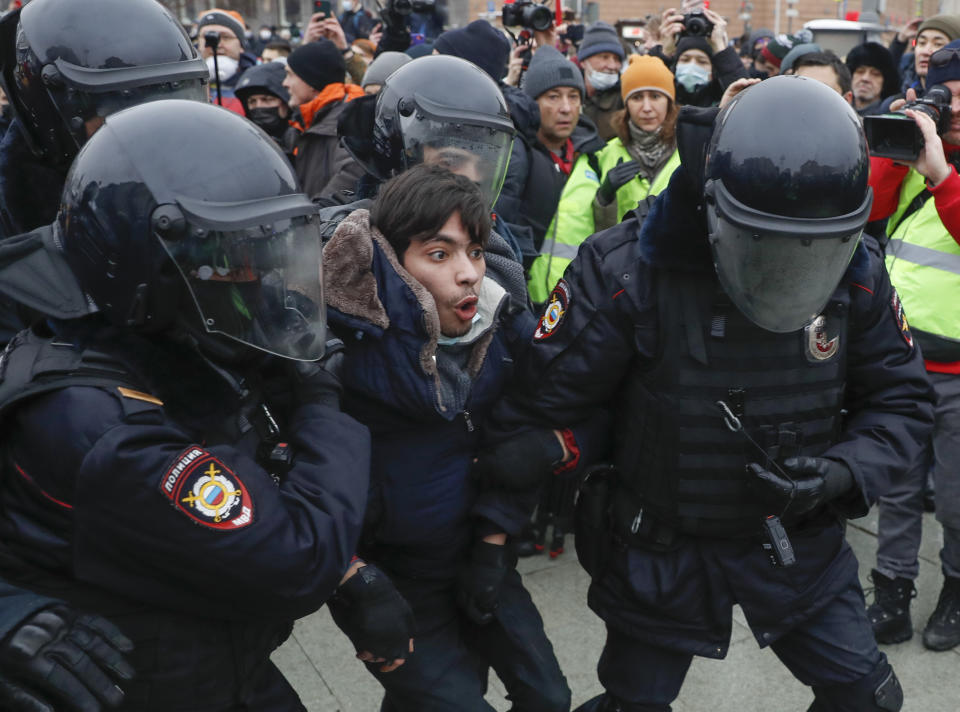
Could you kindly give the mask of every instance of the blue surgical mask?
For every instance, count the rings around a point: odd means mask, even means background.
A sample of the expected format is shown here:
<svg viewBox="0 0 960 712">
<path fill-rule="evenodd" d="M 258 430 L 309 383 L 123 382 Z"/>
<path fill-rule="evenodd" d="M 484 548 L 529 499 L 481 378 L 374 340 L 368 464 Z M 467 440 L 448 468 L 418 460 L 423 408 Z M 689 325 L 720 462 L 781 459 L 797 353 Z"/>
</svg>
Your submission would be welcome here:
<svg viewBox="0 0 960 712">
<path fill-rule="evenodd" d="M 710 74 L 708 70 L 693 62 L 676 65 L 675 79 L 677 83 L 684 87 L 687 92 L 693 93 L 700 87 L 709 83 L 710 79 Z"/>
</svg>

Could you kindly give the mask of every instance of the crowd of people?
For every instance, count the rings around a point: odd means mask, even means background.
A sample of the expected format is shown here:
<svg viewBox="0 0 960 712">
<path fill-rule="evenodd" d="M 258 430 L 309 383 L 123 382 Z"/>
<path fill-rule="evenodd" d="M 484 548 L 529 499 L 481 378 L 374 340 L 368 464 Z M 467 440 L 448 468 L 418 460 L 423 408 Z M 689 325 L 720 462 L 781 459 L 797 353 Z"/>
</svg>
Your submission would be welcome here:
<svg viewBox="0 0 960 712">
<path fill-rule="evenodd" d="M 664 712 L 678 695 L 693 656 L 725 657 L 734 603 L 741 606 L 756 637 L 814 692 L 813 711 L 899 711 L 904 692 L 880 645 L 910 639 L 923 510 L 934 509 L 943 529 L 943 588 L 921 636 L 931 651 L 960 646 L 960 326 L 952 310 L 960 259 L 960 15 L 919 18 L 898 31 L 889 46 L 867 41 L 840 58 L 804 33 L 729 35 L 726 19 L 695 1 L 648 19 L 642 41 L 625 41 L 609 23 L 505 29 L 483 19 L 450 30 L 434 4 L 388 5 L 375 17 L 352 0 L 311 17 L 301 36 L 248 27 L 238 12 L 211 8 L 185 28 L 156 0 L 32 0 L 0 17 L 0 344 L 0 665 L 0 708 L 15 710 L 304 710 L 270 657 L 298 619 L 325 605 L 384 692 L 383 711 L 488 711 L 487 676 L 493 668 L 517 711 L 569 712 L 573 695 L 516 566 L 518 556 L 562 554 L 567 533 L 592 581 L 588 603 L 608 629 L 597 672 L 605 693 L 579 706 L 579 712 Z M 880 504 L 874 599 L 867 605 L 842 524 Z M 867 141 L 873 116 L 896 122 L 916 153 L 890 157 Z"/>
</svg>

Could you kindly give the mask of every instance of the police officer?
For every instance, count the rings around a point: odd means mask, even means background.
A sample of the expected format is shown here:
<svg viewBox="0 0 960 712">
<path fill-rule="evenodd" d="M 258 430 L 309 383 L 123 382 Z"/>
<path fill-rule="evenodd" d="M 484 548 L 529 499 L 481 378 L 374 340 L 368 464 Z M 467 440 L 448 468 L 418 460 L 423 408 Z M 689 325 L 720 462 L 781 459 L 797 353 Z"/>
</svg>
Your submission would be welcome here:
<svg viewBox="0 0 960 712">
<path fill-rule="evenodd" d="M 0 143 L 0 238 L 12 236 L 53 222 L 66 173 L 77 151 L 111 112 L 164 97 L 207 101 L 207 68 L 177 20 L 156 0 L 91 0 L 82 4 L 69 0 L 36 0 L 0 18 L 0 79 L 15 117 Z M 0 300 L 0 343 L 5 343 L 24 323 L 9 305 Z"/>
<path fill-rule="evenodd" d="M 80 152 L 67 179 L 56 223 L 2 244 L 5 264 L 0 275 L 3 291 L 52 318 L 17 336 L 3 355 L 0 407 L 5 443 L 0 482 L 0 573 L 6 580 L 111 620 L 135 645 L 129 659 L 138 676 L 124 686 L 123 710 L 303 710 L 298 698 L 268 657 L 287 635 L 293 619 L 314 611 L 339 587 L 344 599 L 363 599 L 376 583 L 375 569 L 358 578 L 349 561 L 357 543 L 367 491 L 369 440 L 366 429 L 339 412 L 334 356 L 324 354 L 324 314 L 319 266 L 320 238 L 313 204 L 299 190 L 293 170 L 270 138 L 246 120 L 205 103 L 165 100 L 111 115 Z"/>
<path fill-rule="evenodd" d="M 597 409 L 613 411 L 615 423 L 611 453 L 617 474 L 588 482 L 580 498 L 581 515 L 598 512 L 602 521 L 584 517 L 575 543 L 592 580 L 588 601 L 607 626 L 607 641 L 597 669 L 606 692 L 581 709 L 630 712 L 670 710 L 694 655 L 723 658 L 729 645 L 732 605 L 739 602 L 760 646 L 770 646 L 796 677 L 814 689 L 813 710 L 900 710 L 902 694 L 897 678 L 876 645 L 864 611 L 855 558 L 844 538 L 840 518 L 864 515 L 870 502 L 920 455 L 932 424 L 931 391 L 874 242 L 860 236 L 871 207 L 867 150 L 857 115 L 833 90 L 803 77 L 782 77 L 750 87 L 719 114 L 715 129 L 700 111 L 687 116 L 678 133 L 684 163 L 641 226 L 635 218 L 588 240 L 549 300 L 519 382 L 529 385 L 501 406 L 498 440 L 480 464 L 479 474 L 522 487 L 524 471 L 548 471 L 563 460 L 590 462 L 603 443 L 576 441 L 558 448 L 550 430 L 577 423 Z M 710 137 L 705 163 L 698 131 Z"/>
</svg>

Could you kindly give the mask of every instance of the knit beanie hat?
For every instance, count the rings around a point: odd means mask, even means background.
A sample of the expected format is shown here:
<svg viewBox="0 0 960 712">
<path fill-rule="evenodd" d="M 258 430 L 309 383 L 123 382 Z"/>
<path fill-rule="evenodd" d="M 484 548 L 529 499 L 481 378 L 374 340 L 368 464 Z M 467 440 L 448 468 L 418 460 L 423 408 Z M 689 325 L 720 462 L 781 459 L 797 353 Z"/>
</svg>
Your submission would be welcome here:
<svg viewBox="0 0 960 712">
<path fill-rule="evenodd" d="M 555 87 L 572 87 L 578 89 L 582 99 L 585 94 L 585 87 L 581 71 L 570 61 L 554 48 L 550 46 L 544 46 L 536 50 L 524 75 L 522 88 L 528 96 L 535 99 L 546 91 Z"/>
<path fill-rule="evenodd" d="M 851 49 L 847 54 L 846 63 L 852 74 L 860 67 L 867 66 L 875 68 L 883 74 L 884 80 L 881 97 L 885 98 L 894 94 L 898 93 L 900 81 L 899 73 L 889 49 L 877 42 L 866 42 Z"/>
<path fill-rule="evenodd" d="M 797 60 L 804 55 L 823 51 L 821 47 L 816 43 L 804 43 L 796 45 L 786 53 L 781 63 L 780 68 L 781 73 L 785 73 L 789 71 Z"/>
<path fill-rule="evenodd" d="M 783 60 L 789 51 L 796 45 L 812 42 L 812 33 L 806 30 L 804 30 L 794 35 L 780 34 L 775 37 L 768 42 L 761 51 L 761 56 L 768 62 L 780 68 Z"/>
<path fill-rule="evenodd" d="M 202 15 L 198 22 L 198 34 L 203 35 L 202 27 L 209 25 L 219 25 L 229 28 L 239 40 L 242 48 L 246 46 L 246 28 L 233 15 L 221 10 L 214 9 Z"/>
<path fill-rule="evenodd" d="M 688 36 L 680 39 L 677 43 L 674 58 L 679 58 L 682 53 L 690 49 L 695 49 L 703 51 L 707 56 L 712 58 L 713 54 L 713 48 L 707 38 L 702 36 Z"/>
<path fill-rule="evenodd" d="M 389 51 L 385 51 L 376 57 L 373 62 L 369 65 L 361 81 L 361 87 L 364 88 L 369 85 L 383 85 L 387 77 L 400 67 L 411 61 L 409 56 L 401 52 Z"/>
<path fill-rule="evenodd" d="M 631 55 L 628 67 L 621 76 L 621 93 L 624 103 L 633 94 L 640 91 L 649 90 L 659 91 L 667 95 L 671 100 L 675 100 L 675 92 L 674 75 L 660 59 L 651 55 Z"/>
<path fill-rule="evenodd" d="M 439 54 L 455 56 L 468 60 L 482 69 L 498 83 L 505 75 L 511 49 L 508 39 L 487 21 L 480 19 L 472 22 L 463 28 L 446 31 L 437 38 L 433 47 Z"/>
<path fill-rule="evenodd" d="M 287 64 L 290 68 L 299 78 L 318 91 L 322 91 L 328 84 L 344 82 L 346 70 L 345 62 L 339 49 L 327 38 L 301 45 L 288 56 Z"/>
<path fill-rule="evenodd" d="M 927 29 L 932 29 L 937 30 L 943 33 L 951 40 L 960 39 L 960 15 L 952 14 L 943 14 L 933 16 L 925 20 L 918 28 L 918 35 Z"/>
<path fill-rule="evenodd" d="M 578 60 L 583 60 L 591 56 L 604 52 L 610 52 L 616 54 L 622 61 L 626 57 L 624 49 L 614 28 L 603 21 L 597 21 L 588 26 L 585 30 L 577 55 Z"/>
<path fill-rule="evenodd" d="M 928 87 L 948 81 L 960 79 L 960 58 L 955 54 L 951 55 L 947 63 L 941 66 L 937 66 L 934 61 L 938 54 L 942 52 L 946 55 L 945 49 L 960 49 L 960 40 L 954 40 L 944 47 L 932 54 L 928 66 L 928 72 L 926 80 L 926 86 Z"/>
</svg>

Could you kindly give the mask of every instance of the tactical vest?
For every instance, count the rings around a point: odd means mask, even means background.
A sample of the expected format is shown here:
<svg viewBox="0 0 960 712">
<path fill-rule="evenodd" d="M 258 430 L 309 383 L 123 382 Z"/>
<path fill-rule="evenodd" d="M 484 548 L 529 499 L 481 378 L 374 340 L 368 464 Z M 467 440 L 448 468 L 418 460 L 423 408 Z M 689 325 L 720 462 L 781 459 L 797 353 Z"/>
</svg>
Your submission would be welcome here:
<svg viewBox="0 0 960 712">
<path fill-rule="evenodd" d="M 651 367 L 635 366 L 627 376 L 622 392 L 615 434 L 615 462 L 626 490 L 616 510 L 619 518 L 628 517 L 630 531 L 650 528 L 695 535 L 733 537 L 757 534 L 766 515 L 782 513 L 768 511 L 755 495 L 745 466 L 754 461 L 766 466 L 797 455 L 819 455 L 834 442 L 839 432 L 844 389 L 849 292 L 838 288 L 820 318 L 803 330 L 782 334 L 765 331 L 745 318 L 710 277 L 660 273 L 658 287 L 659 330 L 657 359 Z M 742 424 L 743 432 L 734 432 L 726 423 L 732 420 L 720 403 Z"/>
<path fill-rule="evenodd" d="M 192 615 L 119 596 L 93 584 L 79 581 L 22 560 L 13 549 L 0 543 L 0 569 L 7 581 L 67 602 L 79 610 L 95 611 L 117 625 L 136 645 L 128 659 L 137 671 L 137 679 L 124 685 L 125 699 L 121 709 L 133 711 L 232 712 L 237 709 L 265 709 L 269 704 L 258 702 L 259 682 L 275 671 L 265 662 L 269 654 L 289 635 L 290 626 L 276 620 L 283 615 L 272 611 L 272 618 L 244 622 L 216 619 L 200 608 Z M 127 423 L 160 422 L 161 404 L 150 397 L 114 356 L 89 349 L 81 350 L 27 330 L 17 335 L 0 356 L 0 433 L 4 419 L 30 398 L 72 386 L 98 387 L 118 397 Z M 275 449 L 270 445 L 281 438 L 273 417 L 253 395 L 237 415 L 222 424 L 206 443 L 231 442 L 246 452 L 257 453 L 256 459 L 278 479 L 284 465 L 269 460 Z M 10 457 L 0 442 L 0 476 L 7 477 Z M 211 597 L 210 605 L 216 608 L 216 596 L 230 594 L 220 591 Z"/>
<path fill-rule="evenodd" d="M 889 241 L 886 250 L 886 262 L 892 283 L 899 293 L 913 333 L 920 344 L 925 358 L 935 361 L 948 362 L 960 360 L 960 320 L 956 315 L 955 298 L 960 292 L 960 246 L 943 225 L 931 195 L 925 189 L 925 178 L 912 169 L 907 175 L 901 188 L 899 206 L 888 222 Z"/>
</svg>

